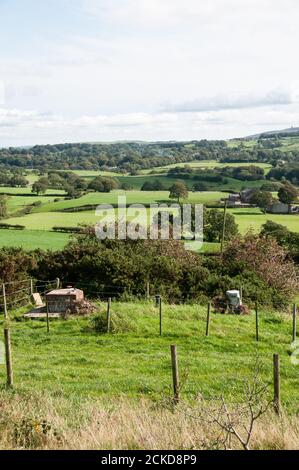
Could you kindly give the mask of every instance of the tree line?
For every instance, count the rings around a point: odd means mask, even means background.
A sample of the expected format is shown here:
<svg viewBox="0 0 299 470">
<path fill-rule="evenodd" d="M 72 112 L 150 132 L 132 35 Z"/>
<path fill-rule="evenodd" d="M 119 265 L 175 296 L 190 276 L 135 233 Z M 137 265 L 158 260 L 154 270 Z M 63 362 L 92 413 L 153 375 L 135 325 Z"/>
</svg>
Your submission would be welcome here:
<svg viewBox="0 0 299 470">
<path fill-rule="evenodd" d="M 247 148 L 242 141 L 234 146 L 228 145 L 226 141 L 214 141 L 203 140 L 187 142 L 156 142 L 152 143 L 140 142 L 123 142 L 107 144 L 86 143 L 47 145 L 38 145 L 28 148 L 18 148 L 12 147 L 5 149 L 0 149 L 0 167 L 32 169 L 34 168 L 45 172 L 59 168 L 66 170 L 99 170 L 108 171 L 115 170 L 126 173 L 134 174 L 143 169 L 150 169 L 155 167 L 195 160 L 217 160 L 221 162 L 261 162 L 274 163 L 282 159 L 289 162 L 295 162 L 298 158 L 298 151 L 284 152 L 279 140 L 275 141 L 275 147 L 269 146 L 269 142 L 257 141 L 256 145 Z"/>
<path fill-rule="evenodd" d="M 294 263 L 288 257 L 288 253 L 272 236 L 248 234 L 244 237 L 237 236 L 227 243 L 223 256 L 204 256 L 185 250 L 181 241 L 171 240 L 99 240 L 95 237 L 94 228 L 86 228 L 84 233 L 75 235 L 63 251 L 55 252 L 45 252 L 38 250 L 29 253 L 21 249 L 6 248 L 0 249 L 0 264 L 1 282 L 8 282 L 33 277 L 43 280 L 53 279 L 59 277 L 63 283 L 80 286 L 81 282 L 87 296 L 92 297 L 107 290 L 109 297 L 119 296 L 121 286 L 126 295 L 145 297 L 146 285 L 150 281 L 152 292 L 158 293 L 171 302 L 206 302 L 216 296 L 224 295 L 227 290 L 242 287 L 244 302 L 253 305 L 257 301 L 261 304 L 276 308 L 287 307 L 298 287 L 298 279 Z"/>
</svg>

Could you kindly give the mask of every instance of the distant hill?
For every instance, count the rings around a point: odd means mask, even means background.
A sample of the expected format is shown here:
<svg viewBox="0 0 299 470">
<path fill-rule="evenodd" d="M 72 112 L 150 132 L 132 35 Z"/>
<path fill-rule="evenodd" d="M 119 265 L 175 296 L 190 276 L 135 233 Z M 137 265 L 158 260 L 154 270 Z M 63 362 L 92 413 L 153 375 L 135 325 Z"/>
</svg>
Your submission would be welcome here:
<svg viewBox="0 0 299 470">
<path fill-rule="evenodd" d="M 258 139 L 262 137 L 269 138 L 273 136 L 287 137 L 296 134 L 294 135 L 299 135 L 299 127 L 292 127 L 285 129 L 281 130 L 277 130 L 265 132 L 249 136 L 243 138 L 243 140 L 254 140 Z"/>
</svg>

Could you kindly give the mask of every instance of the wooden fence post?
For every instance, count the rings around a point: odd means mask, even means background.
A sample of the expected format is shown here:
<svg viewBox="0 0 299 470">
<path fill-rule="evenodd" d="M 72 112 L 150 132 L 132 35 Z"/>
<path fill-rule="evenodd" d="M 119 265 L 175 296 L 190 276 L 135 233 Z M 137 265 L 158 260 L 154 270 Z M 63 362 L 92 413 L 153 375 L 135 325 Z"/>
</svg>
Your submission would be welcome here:
<svg viewBox="0 0 299 470">
<path fill-rule="evenodd" d="M 32 297 L 33 293 L 33 279 L 30 279 L 30 294 Z"/>
<path fill-rule="evenodd" d="M 277 414 L 280 414 L 280 361 L 278 353 L 273 355 L 274 376 L 274 409 Z"/>
<path fill-rule="evenodd" d="M 258 304 L 256 301 L 255 308 L 255 315 L 256 331 L 256 341 L 259 341 L 259 330 L 258 313 Z"/>
<path fill-rule="evenodd" d="M 3 303 L 4 314 L 4 318 L 7 319 L 8 319 L 7 304 L 6 298 L 6 294 L 5 283 L 3 283 L 2 286 Z"/>
<path fill-rule="evenodd" d="M 50 329 L 49 314 L 49 304 L 47 300 L 46 305 L 46 314 L 47 328 L 47 332 L 50 333 Z"/>
<path fill-rule="evenodd" d="M 211 306 L 211 302 L 209 302 L 207 311 L 206 326 L 206 336 L 209 336 L 210 320 Z"/>
<path fill-rule="evenodd" d="M 150 284 L 151 283 L 147 282 L 146 287 L 146 297 L 148 301 L 150 298 Z"/>
<path fill-rule="evenodd" d="M 297 308 L 295 303 L 293 306 L 293 327 L 292 338 L 294 343 L 296 340 L 296 335 L 297 337 L 296 330 L 296 318 Z"/>
<path fill-rule="evenodd" d="M 58 277 L 56 280 L 56 288 L 59 289 L 60 287 L 60 280 Z"/>
<path fill-rule="evenodd" d="M 13 387 L 13 372 L 12 361 L 11 348 L 10 329 L 5 327 L 4 331 L 5 347 L 6 360 L 7 380 L 7 386 L 9 387 Z"/>
<path fill-rule="evenodd" d="M 162 336 L 162 299 L 160 295 L 159 302 L 159 312 L 160 328 L 160 336 Z"/>
<path fill-rule="evenodd" d="M 171 353 L 172 369 L 173 381 L 174 399 L 174 403 L 176 404 L 178 403 L 180 398 L 179 379 L 178 361 L 177 356 L 177 350 L 176 345 L 171 345 Z"/>
<path fill-rule="evenodd" d="M 108 298 L 107 309 L 107 333 L 110 333 L 111 327 L 111 298 Z"/>
</svg>

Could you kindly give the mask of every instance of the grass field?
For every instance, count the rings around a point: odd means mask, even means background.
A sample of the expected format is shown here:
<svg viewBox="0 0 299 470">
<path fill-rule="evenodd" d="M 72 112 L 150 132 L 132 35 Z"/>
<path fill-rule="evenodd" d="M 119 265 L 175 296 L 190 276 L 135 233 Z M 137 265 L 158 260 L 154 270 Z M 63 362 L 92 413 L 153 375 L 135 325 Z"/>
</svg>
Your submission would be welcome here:
<svg viewBox="0 0 299 470">
<path fill-rule="evenodd" d="M 144 204 L 159 203 L 164 202 L 171 203 L 169 196 L 169 191 L 114 191 L 110 193 L 90 193 L 81 197 L 81 198 L 50 203 L 36 208 L 33 212 L 43 212 L 60 211 L 65 209 L 78 207 L 87 205 L 114 204 L 118 204 L 118 196 L 126 196 L 127 205 L 137 203 Z M 227 196 L 227 194 L 219 191 L 213 191 L 209 192 L 203 192 L 189 193 L 188 201 L 184 202 L 203 204 L 209 204 L 218 203 L 220 199 Z"/>
<path fill-rule="evenodd" d="M 50 231 L 30 230 L 24 230 L 20 231 L 16 230 L 0 230 L 0 247 L 10 246 L 13 247 L 21 247 L 26 250 L 40 249 L 47 250 L 62 250 L 70 238 L 68 234 L 51 232 Z"/>
<path fill-rule="evenodd" d="M 96 223 L 99 219 L 95 214 L 95 211 L 86 211 L 82 212 L 73 213 L 53 212 L 45 212 L 28 214 L 28 215 L 20 217 L 13 217 L 4 221 L 10 224 L 20 224 L 24 226 L 29 230 L 33 230 L 46 231 L 51 229 L 56 226 L 75 227 L 81 224 L 86 224 L 91 225 Z"/>
<path fill-rule="evenodd" d="M 8 209 L 9 213 L 13 213 L 22 209 L 27 206 L 32 204 L 36 202 L 42 202 L 40 203 L 45 204 L 55 201 L 53 200 L 59 197 L 57 196 L 54 197 L 50 195 L 40 196 L 30 195 L 32 196 L 22 196 L 15 195 L 11 196 L 8 196 Z"/>
<path fill-rule="evenodd" d="M 28 196 L 28 200 L 29 199 L 36 196 L 32 193 L 32 190 L 30 186 L 29 186 L 25 188 L 7 187 L 2 187 L 1 185 L 0 190 L 0 194 L 4 194 L 13 195 L 24 196 L 22 195 Z M 40 198 L 49 197 L 58 197 L 65 196 L 65 191 L 61 190 L 58 190 L 48 189 L 45 194 L 39 196 Z"/>
<path fill-rule="evenodd" d="M 6 220 L 7 223 L 24 225 L 29 230 L 50 230 L 55 226 L 60 226 L 73 227 L 82 224 L 94 224 L 101 219 L 96 215 L 94 210 L 89 211 L 71 212 L 38 212 L 19 217 L 13 217 Z M 298 215 L 265 214 L 256 208 L 250 208 L 248 209 L 229 209 L 228 212 L 234 215 L 240 232 L 243 234 L 250 229 L 259 232 L 263 224 L 270 220 L 283 225 L 293 232 L 299 232 L 299 219 Z M 132 216 L 128 215 L 128 220 L 132 220 Z M 117 210 L 115 214 L 117 215 Z"/>
<path fill-rule="evenodd" d="M 280 139 L 282 144 L 282 145 L 281 149 L 284 151 L 298 151 L 299 149 L 299 137 L 292 136 L 294 137 L 285 137 Z"/>
<path fill-rule="evenodd" d="M 281 394 L 283 406 L 290 411 L 298 413 L 299 393 L 298 367 L 290 362 L 290 349 L 292 325 L 290 315 L 261 312 L 260 321 L 260 343 L 255 342 L 255 316 L 212 315 L 209 338 L 205 336 L 206 308 L 198 306 L 163 306 L 163 336 L 159 337 L 159 324 L 158 311 L 151 302 L 121 303 L 114 302 L 112 306 L 112 323 L 117 332 L 113 334 L 97 333 L 93 330 L 90 318 L 74 317 L 66 321 L 53 320 L 50 327 L 51 331 L 47 334 L 45 321 L 12 321 L 11 327 L 15 383 L 17 390 L 45 390 L 66 395 L 74 394 L 78 397 L 91 396 L 128 397 L 137 398 L 146 397 L 156 400 L 167 394 L 172 382 L 170 362 L 170 344 L 176 344 L 178 348 L 180 372 L 184 385 L 182 393 L 186 399 L 201 391 L 207 399 L 223 394 L 229 400 L 241 399 L 244 380 L 249 380 L 253 373 L 257 355 L 263 366 L 262 378 L 267 382 L 272 382 L 272 353 L 279 353 L 281 358 Z M 106 317 L 106 304 L 98 304 L 98 310 L 104 320 Z M 5 381 L 4 367 L 0 366 L 0 383 Z"/>
<path fill-rule="evenodd" d="M 243 163 L 221 163 L 215 160 L 204 160 L 200 161 L 196 160 L 195 161 L 179 163 L 172 164 L 159 167 L 152 169 L 142 170 L 141 173 L 146 174 L 153 172 L 157 172 L 157 174 L 165 172 L 172 168 L 179 167 L 183 167 L 187 165 L 195 169 L 208 169 L 219 168 L 227 166 L 232 167 L 239 167 L 251 165 L 254 165 L 264 169 L 266 174 L 273 167 L 269 164 L 263 163 L 253 163 L 249 162 Z"/>
<path fill-rule="evenodd" d="M 94 178 L 98 176 L 102 176 L 117 177 L 121 175 L 121 173 L 113 172 L 114 171 L 88 170 L 71 170 L 72 173 L 74 173 L 82 178 L 87 179 L 89 179 Z"/>
<path fill-rule="evenodd" d="M 190 179 L 182 178 L 182 179 L 170 177 L 162 174 L 154 175 L 132 176 L 122 176 L 118 177 L 119 182 L 129 184 L 132 188 L 136 190 L 140 190 L 145 182 L 158 181 L 164 185 L 164 187 L 169 189 L 171 185 L 172 185 L 179 180 L 184 182 L 191 192 L 194 185 L 197 181 L 191 178 Z M 225 183 L 215 182 L 209 182 L 208 185 L 210 190 L 215 191 L 224 191 L 237 192 L 241 190 L 246 188 L 253 187 L 260 188 L 265 181 L 264 180 L 250 181 L 241 181 L 236 179 L 230 178 L 225 178 Z"/>
<path fill-rule="evenodd" d="M 285 226 L 291 231 L 295 232 L 299 232 L 299 215 L 270 214 L 266 214 L 262 213 L 259 209 L 255 208 L 250 208 L 248 209 L 229 209 L 229 212 L 235 216 L 238 225 L 239 231 L 243 234 L 250 229 L 254 230 L 256 232 L 260 232 L 261 226 L 269 220 Z"/>
<path fill-rule="evenodd" d="M 101 219 L 93 210 L 73 212 L 63 212 L 64 209 L 83 206 L 89 204 L 117 204 L 117 196 L 125 194 L 119 190 L 109 194 L 99 193 L 91 193 L 78 199 L 70 200 L 62 200 L 58 202 L 48 202 L 34 209 L 32 213 L 23 216 L 11 217 L 5 220 L 6 223 L 24 225 L 27 229 L 23 231 L 10 231 L 4 230 L 0 231 L 0 246 L 21 246 L 27 249 L 33 248 L 60 249 L 65 245 L 68 239 L 68 235 L 50 232 L 55 226 L 75 227 L 79 225 L 93 225 Z M 299 219 L 298 215 L 265 214 L 255 207 L 247 209 L 228 209 L 229 213 L 233 214 L 241 234 L 245 233 L 250 229 L 259 232 L 263 224 L 270 220 L 285 226 L 293 232 L 299 232 Z M 126 193 L 127 199 L 127 204 L 138 203 L 148 204 L 156 202 L 160 203 L 165 202 L 169 204 L 168 192 L 150 192 L 130 191 Z M 212 204 L 227 194 L 219 192 L 206 192 L 202 193 L 190 193 L 188 202 Z M 218 251 L 220 245 L 205 243 L 202 252 Z M 17 210 L 19 203 L 23 202 L 23 198 L 18 196 L 14 206 Z M 128 213 L 128 220 L 132 220 L 133 215 Z M 147 209 L 148 219 L 149 223 L 149 209 Z M 115 215 L 117 216 L 117 209 Z"/>
</svg>

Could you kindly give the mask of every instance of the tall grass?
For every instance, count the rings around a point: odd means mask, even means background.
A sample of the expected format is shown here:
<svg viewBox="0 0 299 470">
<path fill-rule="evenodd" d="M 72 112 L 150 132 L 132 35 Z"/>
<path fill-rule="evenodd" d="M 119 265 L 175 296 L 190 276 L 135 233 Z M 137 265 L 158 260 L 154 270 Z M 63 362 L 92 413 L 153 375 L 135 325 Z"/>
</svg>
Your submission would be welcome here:
<svg viewBox="0 0 299 470">
<path fill-rule="evenodd" d="M 126 450 L 144 449 L 148 450 L 161 449 L 198 450 L 217 448 L 217 437 L 219 430 L 215 426 L 207 425 L 187 415 L 180 406 L 173 409 L 160 403 L 156 404 L 144 399 L 131 400 L 127 398 L 98 400 L 91 399 L 79 400 L 75 396 L 66 398 L 62 396 L 45 393 L 11 393 L 3 390 L 0 394 L 0 449 L 85 449 L 89 450 L 114 449 Z M 286 416 L 279 418 L 270 412 L 256 423 L 251 444 L 251 449 L 299 449 L 299 418 Z M 233 441 L 232 448 L 240 449 L 238 441 Z"/>
</svg>

